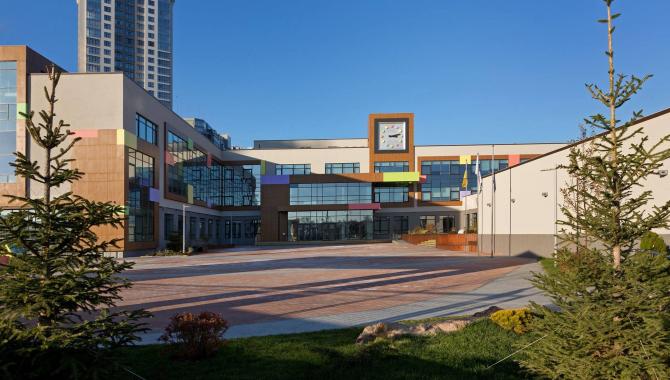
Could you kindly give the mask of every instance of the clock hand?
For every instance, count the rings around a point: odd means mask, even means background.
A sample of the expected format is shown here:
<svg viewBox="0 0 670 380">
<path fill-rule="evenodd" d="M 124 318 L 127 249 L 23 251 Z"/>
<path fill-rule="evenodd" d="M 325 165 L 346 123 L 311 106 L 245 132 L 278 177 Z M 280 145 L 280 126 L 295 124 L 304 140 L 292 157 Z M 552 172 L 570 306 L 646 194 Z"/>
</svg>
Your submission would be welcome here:
<svg viewBox="0 0 670 380">
<path fill-rule="evenodd" d="M 399 133 L 392 135 L 388 135 L 388 137 L 395 138 L 395 137 L 399 137 L 401 133 Z"/>
</svg>

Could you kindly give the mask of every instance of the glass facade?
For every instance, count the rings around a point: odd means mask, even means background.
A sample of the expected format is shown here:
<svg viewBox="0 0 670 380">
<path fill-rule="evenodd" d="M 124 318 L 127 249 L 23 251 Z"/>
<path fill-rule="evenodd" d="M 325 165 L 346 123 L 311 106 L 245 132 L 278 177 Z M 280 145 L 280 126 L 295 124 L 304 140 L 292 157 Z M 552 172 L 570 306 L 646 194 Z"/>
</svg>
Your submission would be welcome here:
<svg viewBox="0 0 670 380">
<path fill-rule="evenodd" d="M 190 158 L 190 153 L 187 142 L 179 136 L 168 131 L 167 142 L 167 151 L 171 156 L 173 164 L 167 166 L 168 187 L 168 191 L 174 194 L 185 196 L 187 195 L 187 185 L 185 171 L 185 166 L 187 165 Z"/>
<path fill-rule="evenodd" d="M 311 174 L 311 164 L 275 164 L 275 175 L 306 175 Z"/>
<path fill-rule="evenodd" d="M 128 207 L 128 242 L 136 242 L 153 241 L 154 229 L 154 210 L 153 203 L 149 199 L 149 189 L 153 186 L 154 180 L 154 159 L 151 157 L 129 147 L 128 152 L 128 176 L 129 184 Z"/>
<path fill-rule="evenodd" d="M 339 174 L 356 173 L 360 173 L 360 163 L 325 163 L 325 174 Z"/>
<path fill-rule="evenodd" d="M 319 183 L 315 184 L 290 184 L 290 205 L 312 205 L 335 204 L 352 204 L 371 203 L 372 198 L 371 193 L 371 183 Z"/>
<path fill-rule="evenodd" d="M 450 215 L 444 216 L 424 215 L 419 218 L 421 227 L 430 231 L 434 233 L 453 233 L 457 232 L 456 228 L 456 224 L 455 217 Z"/>
<path fill-rule="evenodd" d="M 377 239 L 400 239 L 402 234 L 407 234 L 409 230 L 408 216 L 404 215 L 389 216 L 379 215 L 374 215 L 374 237 Z"/>
<path fill-rule="evenodd" d="M 13 154 L 16 150 L 17 108 L 17 63 L 14 61 L 0 61 L 0 182 L 15 182 L 14 168 L 8 165 L 15 160 Z"/>
<path fill-rule="evenodd" d="M 256 206 L 260 205 L 260 165 L 240 165 L 236 166 L 224 166 L 223 191 L 224 196 L 223 203 L 224 206 Z"/>
<path fill-rule="evenodd" d="M 409 172 L 409 163 L 406 161 L 390 161 L 386 162 L 374 162 L 374 173 L 395 172 Z"/>
<path fill-rule="evenodd" d="M 171 238 L 173 233 L 174 233 L 175 228 L 174 227 L 174 215 L 165 213 L 164 218 L 164 235 L 166 240 Z"/>
<path fill-rule="evenodd" d="M 329 240 L 365 240 L 373 238 L 373 214 L 372 210 L 349 210 L 345 211 L 310 211 L 288 212 L 288 237 L 289 241 Z"/>
<path fill-rule="evenodd" d="M 476 166 L 474 163 L 466 165 L 460 164 L 458 160 L 444 160 L 442 161 L 423 161 L 421 167 L 421 174 L 426 176 L 426 181 L 421 185 L 422 195 L 422 200 L 427 201 L 454 201 L 460 199 L 460 190 L 466 190 L 461 187 L 463 180 L 465 171 L 467 165 L 468 173 L 468 191 L 477 192 Z M 494 160 L 480 160 L 480 167 L 482 176 L 490 174 L 492 171 L 498 171 L 508 167 L 508 159 L 496 159 Z"/>
<path fill-rule="evenodd" d="M 170 162 L 167 167 L 168 192 L 185 197 L 188 196 L 188 185 L 193 186 L 193 199 L 201 201 L 213 206 L 236 205 L 244 205 L 244 195 L 248 195 L 248 205 L 260 205 L 260 188 L 256 185 L 260 176 L 260 165 L 246 165 L 237 167 L 226 167 L 210 159 L 208 155 L 196 148 L 192 144 L 172 132 L 167 133 L 167 152 L 170 156 Z M 235 201 L 236 197 L 240 198 L 239 202 Z M 229 200 L 232 204 L 226 204 Z M 249 173 L 245 172 L 247 168 Z"/>
<path fill-rule="evenodd" d="M 376 186 L 374 189 L 374 203 L 387 203 L 408 202 L 408 189 L 407 185 L 399 185 L 397 186 Z"/>
<path fill-rule="evenodd" d="M 152 144 L 156 145 L 157 141 L 157 125 L 144 117 L 142 115 L 136 114 L 136 123 L 137 137 Z"/>
</svg>

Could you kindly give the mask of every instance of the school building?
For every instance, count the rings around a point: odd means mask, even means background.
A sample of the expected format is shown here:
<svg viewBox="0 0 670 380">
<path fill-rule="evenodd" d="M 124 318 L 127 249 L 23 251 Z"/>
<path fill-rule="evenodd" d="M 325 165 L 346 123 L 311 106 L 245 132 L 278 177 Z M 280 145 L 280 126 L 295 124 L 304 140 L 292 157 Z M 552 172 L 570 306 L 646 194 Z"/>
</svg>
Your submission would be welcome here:
<svg viewBox="0 0 670 380">
<path fill-rule="evenodd" d="M 171 238 L 184 235 L 188 246 L 202 247 L 335 241 L 373 241 L 394 239 L 418 227 L 441 233 L 478 232 L 479 251 L 500 254 L 549 254 L 553 247 L 554 221 L 561 216 L 554 211 L 559 205 L 559 187 L 567 178 L 558 171 L 546 171 L 564 160 L 569 146 L 561 143 L 450 145 L 448 132 L 430 139 L 446 143 L 441 145 L 415 145 L 415 134 L 422 132 L 412 113 L 361 114 L 359 138 L 343 139 L 256 140 L 250 149 L 231 148 L 230 137 L 218 133 L 200 118 L 182 118 L 122 73 L 63 73 L 58 88 L 57 116 L 69 123 L 76 136 L 83 138 L 70 153 L 77 167 L 86 173 L 83 179 L 60 191 L 71 191 L 90 199 L 114 202 L 125 206 L 127 217 L 122 229 L 103 229 L 98 233 L 105 238 L 124 238 L 117 255 L 136 255 L 163 248 Z M 16 150 L 40 161 L 40 149 L 29 140 L 19 111 L 45 109 L 43 90 L 49 79 L 43 71 L 49 60 L 25 46 L 0 46 L 0 134 L 0 193 L 40 195 L 41 187 L 15 176 L 8 164 Z M 667 129 L 670 115 L 660 114 L 641 121 L 656 133 Z M 483 190 L 478 195 L 475 165 L 478 156 L 484 180 Z M 1 198 L 0 206 L 9 211 L 14 206 Z M 663 186 L 664 178 L 657 177 L 653 185 Z M 489 190 L 495 172 L 496 191 Z"/>
</svg>

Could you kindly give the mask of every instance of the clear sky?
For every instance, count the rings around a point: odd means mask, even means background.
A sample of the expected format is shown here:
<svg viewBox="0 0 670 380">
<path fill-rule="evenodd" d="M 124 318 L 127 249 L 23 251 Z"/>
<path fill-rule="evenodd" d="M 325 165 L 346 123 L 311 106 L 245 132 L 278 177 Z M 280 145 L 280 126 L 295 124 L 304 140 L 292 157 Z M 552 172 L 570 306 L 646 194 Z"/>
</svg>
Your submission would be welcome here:
<svg viewBox="0 0 670 380">
<path fill-rule="evenodd" d="M 365 137 L 368 113 L 393 112 L 415 112 L 416 144 L 443 144 L 535 142 L 565 141 L 575 137 L 582 117 L 602 110 L 584 90 L 584 83 L 606 81 L 606 30 L 594 20 L 605 15 L 602 0 L 466 0 L 175 0 L 175 71 L 175 111 L 184 117 L 194 115 L 206 119 L 218 130 L 232 134 L 234 145 L 249 146 L 254 139 Z M 647 114 L 670 107 L 670 31 L 667 20 L 670 10 L 670 0 L 617 0 L 614 9 L 622 12 L 615 38 L 616 58 L 619 72 L 656 75 L 631 104 Z M 27 44 L 70 71 L 76 71 L 76 0 L 3 0 L 0 15 L 0 44 Z"/>
</svg>

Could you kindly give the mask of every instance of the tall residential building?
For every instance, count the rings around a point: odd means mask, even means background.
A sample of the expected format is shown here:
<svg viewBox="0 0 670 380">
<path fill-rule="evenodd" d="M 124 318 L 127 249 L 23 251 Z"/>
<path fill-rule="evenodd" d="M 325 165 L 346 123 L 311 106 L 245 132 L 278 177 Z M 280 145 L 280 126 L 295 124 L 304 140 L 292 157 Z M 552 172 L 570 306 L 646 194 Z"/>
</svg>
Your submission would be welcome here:
<svg viewBox="0 0 670 380">
<path fill-rule="evenodd" d="M 83 72 L 123 72 L 169 108 L 172 106 L 173 92 L 173 24 L 172 17 L 174 0 L 77 0 L 78 8 L 78 71 Z"/>
<path fill-rule="evenodd" d="M 200 133 L 213 143 L 217 147 L 222 150 L 231 149 L 231 137 L 227 134 L 222 134 L 218 132 L 210 126 L 208 122 L 202 119 L 198 118 L 184 118 L 185 121 Z"/>
</svg>

